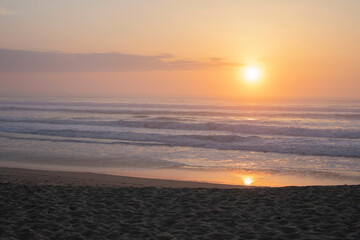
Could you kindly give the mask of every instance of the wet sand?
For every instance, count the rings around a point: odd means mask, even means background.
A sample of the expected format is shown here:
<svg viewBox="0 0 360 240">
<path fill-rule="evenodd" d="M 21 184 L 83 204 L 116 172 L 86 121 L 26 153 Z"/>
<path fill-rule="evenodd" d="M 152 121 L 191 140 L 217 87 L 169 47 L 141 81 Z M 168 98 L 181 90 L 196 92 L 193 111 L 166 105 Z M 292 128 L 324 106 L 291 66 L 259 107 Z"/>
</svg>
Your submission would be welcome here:
<svg viewBox="0 0 360 240">
<path fill-rule="evenodd" d="M 17 168 L 8 168 L 0 167 L 0 182 L 7 182 L 31 185 L 60 185 L 83 186 L 124 187 L 151 187 L 184 188 L 242 188 L 248 186 L 208 183 L 185 181 L 166 180 L 158 179 L 142 178 L 122 176 L 83 172 L 50 171 L 42 170 L 33 170 Z"/>
<path fill-rule="evenodd" d="M 0 168 L 0 239 L 215 239 L 360 239 L 360 186 L 325 186 L 266 188 L 232 188 L 228 185 L 220 185 L 122 177 L 85 173 L 72 173 Z"/>
</svg>

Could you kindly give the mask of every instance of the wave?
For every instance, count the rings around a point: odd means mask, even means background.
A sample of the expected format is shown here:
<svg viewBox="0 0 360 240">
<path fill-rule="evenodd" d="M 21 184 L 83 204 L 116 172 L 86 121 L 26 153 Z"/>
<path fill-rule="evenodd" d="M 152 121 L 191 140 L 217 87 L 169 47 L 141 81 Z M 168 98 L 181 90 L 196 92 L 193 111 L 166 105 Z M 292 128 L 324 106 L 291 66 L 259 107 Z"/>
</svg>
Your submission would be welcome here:
<svg viewBox="0 0 360 240">
<path fill-rule="evenodd" d="M 50 136 L 74 138 L 102 139 L 141 142 L 141 144 L 148 145 L 160 144 L 166 146 L 193 147 L 202 148 L 206 148 L 222 150 L 239 150 L 263 152 L 282 153 L 304 155 L 319 155 L 337 157 L 360 157 L 360 142 L 352 140 L 337 140 L 335 143 L 328 139 L 308 138 L 286 138 L 266 137 L 252 136 L 244 137 L 236 135 L 168 135 L 152 133 L 119 132 L 97 131 L 61 130 L 40 130 L 18 129 L 14 129 L 2 132 L 8 132 L 28 134 L 33 134 L 45 136 Z"/>
<path fill-rule="evenodd" d="M 113 141 L 100 141 L 103 139 L 96 139 L 76 138 L 71 139 L 69 138 L 64 139 L 54 138 L 49 138 L 45 136 L 47 135 L 40 135 L 46 137 L 24 137 L 12 136 L 1 134 L 0 135 L 1 138 L 5 138 L 11 140 L 25 140 L 44 141 L 51 142 L 58 143 L 56 142 L 71 143 L 79 143 L 100 144 L 110 145 L 119 144 L 127 145 L 148 146 L 168 146 L 168 144 L 159 143 L 153 142 L 144 142 L 146 143 L 139 141 L 140 142 L 132 141 L 121 140 Z"/>
<path fill-rule="evenodd" d="M 147 103 L 115 102 L 79 102 L 71 101 L 73 102 L 45 101 L 7 101 L 1 100 L 0 104 L 5 105 L 9 108 L 19 106 L 30 106 L 29 108 L 36 106 L 41 109 L 47 108 L 54 109 L 54 107 L 77 107 L 82 108 L 86 107 L 93 108 L 107 108 L 122 109 L 131 108 L 154 109 L 190 109 L 195 110 L 204 109 L 213 111 L 214 110 L 223 110 L 227 111 L 231 110 L 240 111 L 266 111 L 305 112 L 333 112 L 360 113 L 359 101 L 353 102 L 349 105 L 328 105 L 320 104 L 322 105 L 312 104 L 303 104 L 299 103 L 293 104 L 256 104 L 246 103 L 239 105 L 221 105 L 215 104 L 211 105 L 207 104 L 189 104 L 171 103 L 167 104 L 163 103 Z"/>
<path fill-rule="evenodd" d="M 125 109 L 121 110 L 117 109 L 82 109 L 60 108 L 56 109 L 36 108 L 12 107 L 0 107 L 0 111 L 30 111 L 53 112 L 73 113 L 94 114 L 102 114 L 117 115 L 126 114 L 144 117 L 151 115 L 160 115 L 191 116 L 195 116 L 236 117 L 255 117 L 278 118 L 293 118 L 300 119 L 298 118 L 315 119 L 328 119 L 351 120 L 360 120 L 360 113 L 317 113 L 313 112 L 299 113 L 275 112 L 230 112 L 208 111 L 180 111 L 168 110 L 164 111 L 158 110 L 133 110 Z"/>
<path fill-rule="evenodd" d="M 133 128 L 163 129 L 170 130 L 202 131 L 218 131 L 243 134 L 264 135 L 274 135 L 281 136 L 302 137 L 332 138 L 355 139 L 360 139 L 360 128 L 316 128 L 270 125 L 251 123 L 238 123 L 233 124 L 218 122 L 186 122 L 176 121 L 176 118 L 157 118 L 159 121 L 135 121 L 125 120 L 105 121 L 73 120 L 65 119 L 67 120 L 55 119 L 20 119 L 0 118 L 0 122 L 31 123 L 51 124 L 72 125 L 97 126 L 122 127 Z"/>
</svg>

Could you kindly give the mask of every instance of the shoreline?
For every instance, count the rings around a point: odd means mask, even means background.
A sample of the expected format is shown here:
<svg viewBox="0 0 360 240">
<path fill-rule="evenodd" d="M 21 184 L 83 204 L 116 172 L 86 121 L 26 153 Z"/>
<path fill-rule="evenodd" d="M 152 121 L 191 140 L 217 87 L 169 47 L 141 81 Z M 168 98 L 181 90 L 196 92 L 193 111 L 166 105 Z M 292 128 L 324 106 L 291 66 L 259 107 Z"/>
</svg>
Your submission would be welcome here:
<svg viewBox="0 0 360 240">
<path fill-rule="evenodd" d="M 45 170 L 38 170 L 18 168 L 14 168 L 0 167 L 0 183 L 12 183 L 30 185 L 41 185 L 64 186 L 85 186 L 108 187 L 148 187 L 171 188 L 218 188 L 223 189 L 246 188 L 253 188 L 253 186 L 222 184 L 188 181 L 171 180 L 148 178 L 144 178 L 123 176 L 106 174 L 86 172 L 55 171 Z"/>
<path fill-rule="evenodd" d="M 19 164 L 7 162 L 0 163 L 0 177 L 2 172 L 6 172 L 12 180 L 12 174 L 17 175 L 19 179 L 36 183 L 35 180 L 41 183 L 47 180 L 47 184 L 53 181 L 58 185 L 60 179 L 68 185 L 76 184 L 81 186 L 82 182 L 91 182 L 92 186 L 98 185 L 129 186 L 189 187 L 230 188 L 253 187 L 278 187 L 301 186 L 327 186 L 360 185 L 360 175 L 344 175 L 344 173 L 312 171 L 312 172 L 291 171 L 287 172 L 258 171 L 241 169 L 200 169 L 172 168 L 146 169 L 136 169 L 101 167 L 97 169 L 89 167 L 50 166 L 46 165 L 23 164 Z M 29 179 L 25 179 L 27 175 Z"/>
</svg>

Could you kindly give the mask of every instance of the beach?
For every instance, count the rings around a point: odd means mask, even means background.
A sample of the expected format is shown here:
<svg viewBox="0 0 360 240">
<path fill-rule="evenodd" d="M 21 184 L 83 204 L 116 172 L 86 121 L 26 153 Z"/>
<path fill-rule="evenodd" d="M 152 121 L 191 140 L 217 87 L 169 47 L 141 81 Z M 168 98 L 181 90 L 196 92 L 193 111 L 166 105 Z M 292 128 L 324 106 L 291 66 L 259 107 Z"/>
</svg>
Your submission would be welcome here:
<svg viewBox="0 0 360 240">
<path fill-rule="evenodd" d="M 360 240 L 360 46 L 360 12 L 360 0 L 303 1 L 299 0 L 181 1 L 91 1 L 4 0 L 0 4 L 0 240 L 180 240 L 197 239 L 210 240 L 293 239 L 308 240 L 319 239 Z"/>
<path fill-rule="evenodd" d="M 0 168 L 0 239 L 360 239 L 360 185 L 288 187 L 279 188 L 249 187 L 199 183 L 135 178 L 86 173 L 57 172 L 19 169 Z"/>
<path fill-rule="evenodd" d="M 237 185 L 243 184 L 244 179 L 252 179 L 252 186 L 282 187 L 287 186 L 330 185 L 360 185 L 360 101 L 300 100 L 274 101 L 266 102 L 230 101 L 211 99 L 191 99 L 185 97 L 173 99 L 143 98 L 28 98 L 12 98 L 0 97 L 0 167 L 61 171 L 86 172 L 144 178 L 202 182 Z"/>
</svg>

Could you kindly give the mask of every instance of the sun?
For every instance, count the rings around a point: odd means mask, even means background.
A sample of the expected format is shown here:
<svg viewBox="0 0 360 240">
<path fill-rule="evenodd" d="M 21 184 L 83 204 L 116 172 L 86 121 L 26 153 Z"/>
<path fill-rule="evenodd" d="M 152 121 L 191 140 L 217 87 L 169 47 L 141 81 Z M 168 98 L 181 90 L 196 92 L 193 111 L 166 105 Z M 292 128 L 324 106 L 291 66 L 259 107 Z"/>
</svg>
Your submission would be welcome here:
<svg viewBox="0 0 360 240">
<path fill-rule="evenodd" d="M 258 82 L 261 76 L 261 69 L 259 67 L 255 66 L 245 66 L 243 70 L 243 76 L 245 80 L 249 83 L 254 83 Z"/>
<path fill-rule="evenodd" d="M 253 179 L 250 177 L 244 177 L 243 180 L 245 185 L 251 185 L 253 183 Z"/>
</svg>

